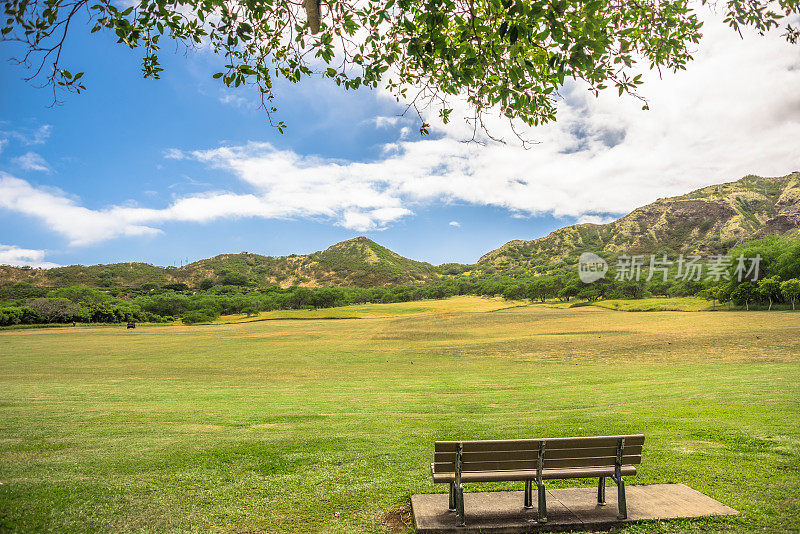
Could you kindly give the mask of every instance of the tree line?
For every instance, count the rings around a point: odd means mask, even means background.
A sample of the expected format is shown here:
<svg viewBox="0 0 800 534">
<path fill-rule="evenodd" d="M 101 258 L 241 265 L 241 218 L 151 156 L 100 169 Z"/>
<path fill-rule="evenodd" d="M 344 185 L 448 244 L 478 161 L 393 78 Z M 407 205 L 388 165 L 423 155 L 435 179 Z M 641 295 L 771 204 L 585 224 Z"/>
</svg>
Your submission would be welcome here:
<svg viewBox="0 0 800 534">
<path fill-rule="evenodd" d="M 51 289 L 21 283 L 0 285 L 0 327 L 27 324 L 70 323 L 171 322 L 179 320 L 186 324 L 210 322 L 222 315 L 251 314 L 276 310 L 313 309 L 370 303 L 394 303 L 433 299 L 443 299 L 458 295 L 501 296 L 509 300 L 580 302 L 615 299 L 639 299 L 652 296 L 679 297 L 697 295 L 716 303 L 727 303 L 747 309 L 757 306 L 791 305 L 793 310 L 800 295 L 800 240 L 774 236 L 739 245 L 729 252 L 730 257 L 760 257 L 758 280 L 738 278 L 734 264 L 715 281 L 682 277 L 674 270 L 651 277 L 646 267 L 638 279 L 625 279 L 612 267 L 604 278 L 590 284 L 582 283 L 576 270 L 558 270 L 546 275 L 514 275 L 465 273 L 426 284 L 409 284 L 368 288 L 344 287 L 278 287 L 255 288 L 247 285 L 246 280 L 224 279 L 224 284 L 217 284 L 211 279 L 203 280 L 195 290 L 182 283 L 164 284 L 147 283 L 135 288 L 98 289 L 80 286 Z"/>
</svg>

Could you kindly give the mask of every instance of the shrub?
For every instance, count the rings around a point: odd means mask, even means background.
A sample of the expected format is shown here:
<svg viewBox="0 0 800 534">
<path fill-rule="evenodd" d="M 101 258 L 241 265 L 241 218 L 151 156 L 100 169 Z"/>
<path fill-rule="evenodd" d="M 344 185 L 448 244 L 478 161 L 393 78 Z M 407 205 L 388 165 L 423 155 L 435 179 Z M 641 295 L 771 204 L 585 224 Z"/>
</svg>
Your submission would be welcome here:
<svg viewBox="0 0 800 534">
<path fill-rule="evenodd" d="M 191 325 L 191 324 L 213 322 L 219 315 L 218 311 L 211 309 L 199 309 L 185 312 L 181 318 L 184 324 Z"/>
<path fill-rule="evenodd" d="M 793 311 L 795 308 L 795 303 L 799 296 L 800 298 L 800 279 L 795 278 L 782 282 L 780 288 L 783 295 L 786 299 L 791 301 Z"/>
<path fill-rule="evenodd" d="M 247 275 L 242 273 L 229 272 L 221 277 L 220 282 L 223 285 L 245 286 L 250 284 L 250 281 Z"/>
<path fill-rule="evenodd" d="M 200 282 L 199 287 L 199 289 L 203 290 L 207 290 L 212 288 L 215 284 L 215 283 L 214 279 L 210 278 L 205 278 Z"/>
<path fill-rule="evenodd" d="M 85 318 L 81 315 L 81 309 L 79 305 L 65 298 L 39 298 L 27 301 L 26 306 L 30 308 L 40 315 L 46 322 L 70 322 L 74 320 L 81 320 Z"/>
</svg>

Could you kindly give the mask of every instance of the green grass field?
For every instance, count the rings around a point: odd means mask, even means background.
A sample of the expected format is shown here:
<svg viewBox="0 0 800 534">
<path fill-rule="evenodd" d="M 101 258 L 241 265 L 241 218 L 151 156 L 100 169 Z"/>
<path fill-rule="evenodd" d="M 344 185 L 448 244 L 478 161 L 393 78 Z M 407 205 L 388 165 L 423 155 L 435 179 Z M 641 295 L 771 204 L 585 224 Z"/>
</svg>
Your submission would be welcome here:
<svg viewBox="0 0 800 534">
<path fill-rule="evenodd" d="M 800 529 L 800 316 L 787 312 L 682 312 L 626 313 L 590 307 L 561 309 L 533 306 L 487 310 L 487 300 L 462 298 L 440 304 L 432 313 L 404 313 L 429 303 L 387 306 L 385 315 L 357 320 L 273 320 L 221 325 L 142 327 L 129 331 L 119 326 L 0 331 L 0 531 L 105 532 L 388 532 L 387 521 L 396 526 L 413 493 L 447 490 L 431 483 L 428 468 L 435 439 L 541 437 L 643 432 L 647 437 L 641 469 L 629 484 L 683 482 L 743 512 L 732 518 L 650 523 L 629 528 L 626 532 L 743 531 L 777 532 Z M 484 484 L 467 489 L 521 488 L 520 484 Z M 595 481 L 559 481 L 550 486 L 591 484 Z"/>
<path fill-rule="evenodd" d="M 248 317 L 244 315 L 223 315 L 213 322 L 220 324 L 238 323 L 280 319 L 349 319 L 382 318 L 429 313 L 452 313 L 463 312 L 467 313 L 490 312 L 526 305 L 526 302 L 506 300 L 498 297 L 488 298 L 477 298 L 469 296 L 461 296 L 443 300 L 427 300 L 393 304 L 363 304 L 346 306 L 334 308 L 325 308 L 306 310 L 277 310 L 261 313 Z"/>
<path fill-rule="evenodd" d="M 668 298 L 658 297 L 627 300 L 603 300 L 592 303 L 592 305 L 604 308 L 621 311 L 689 311 L 693 312 L 698 311 L 711 311 L 712 307 L 718 310 L 725 310 L 727 306 L 716 303 L 716 306 L 712 306 L 712 303 L 700 297 L 691 296 L 689 297 L 676 297 Z"/>
</svg>

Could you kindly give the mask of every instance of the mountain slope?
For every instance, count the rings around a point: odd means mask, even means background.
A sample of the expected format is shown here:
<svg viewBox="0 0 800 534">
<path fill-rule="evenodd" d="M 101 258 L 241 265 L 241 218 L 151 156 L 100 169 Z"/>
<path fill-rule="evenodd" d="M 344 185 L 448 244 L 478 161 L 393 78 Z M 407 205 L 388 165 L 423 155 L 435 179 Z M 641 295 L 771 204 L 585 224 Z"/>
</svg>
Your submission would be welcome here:
<svg viewBox="0 0 800 534">
<path fill-rule="evenodd" d="M 138 262 L 128 262 L 130 263 L 102 264 L 88 266 L 74 265 L 45 269 L 38 269 L 0 265 L 0 283 L 8 283 L 25 282 L 44 287 L 61 287 L 73 285 L 86 285 L 91 287 L 136 286 L 146 283 L 155 283 L 161 285 L 176 281 L 171 273 L 176 272 L 175 268 L 166 268 Z"/>
<path fill-rule="evenodd" d="M 436 268 L 430 264 L 407 259 L 365 237 L 358 237 L 334 245 L 325 250 L 306 255 L 293 255 L 282 257 L 265 256 L 244 252 L 237 254 L 224 254 L 194 262 L 180 268 L 155 266 L 143 263 L 126 263 L 86 266 L 77 265 L 47 269 L 35 269 L 5 266 L 0 266 L 0 282 L 25 282 L 44 287 L 57 287 L 73 285 L 85 285 L 93 287 L 133 287 L 148 283 L 164 284 L 184 283 L 191 287 L 199 287 L 204 279 L 209 278 L 220 284 L 252 284 L 263 286 L 278 284 L 285 287 L 295 284 L 307 286 L 355 286 L 368 287 L 430 280 L 438 276 Z"/>
<path fill-rule="evenodd" d="M 660 199 L 608 224 L 579 224 L 559 229 L 542 238 L 528 241 L 513 240 L 479 258 L 477 266 L 481 270 L 519 271 L 528 269 L 541 271 L 556 267 L 574 265 L 581 252 L 592 251 L 612 256 L 619 253 L 638 254 L 663 253 L 674 254 L 685 253 L 712 254 L 725 252 L 739 242 L 772 234 L 781 234 L 800 228 L 800 173 L 796 172 L 787 176 L 772 178 L 748 176 L 737 181 L 703 188 L 682 196 Z"/>
<path fill-rule="evenodd" d="M 221 255 L 195 262 L 176 270 L 173 274 L 174 278 L 191 286 L 197 286 L 202 279 L 209 277 L 221 282 L 232 273 L 246 276 L 261 285 L 279 284 L 286 287 L 294 284 L 312 286 L 337 286 L 341 285 L 367 287 L 429 280 L 437 275 L 436 268 L 429 264 L 408 259 L 384 247 L 365 237 L 357 237 L 331 246 L 325 250 L 306 255 L 293 255 L 281 257 L 273 257 L 247 253 Z"/>
<path fill-rule="evenodd" d="M 528 241 L 514 240 L 480 258 L 475 267 L 446 264 L 438 267 L 403 257 L 365 237 L 356 237 L 311 254 L 276 257 L 248 253 L 224 254 L 192 263 L 180 268 L 155 266 L 143 263 L 128 263 L 36 269 L 0 266 L 0 283 L 28 282 L 41 287 L 57 287 L 80 284 L 96 287 L 134 287 L 149 283 L 160 285 L 182 283 L 197 289 L 207 278 L 218 284 L 269 286 L 352 286 L 369 287 L 429 281 L 472 269 L 475 274 L 497 272 L 513 274 L 528 272 L 544 272 L 557 268 L 575 265 L 581 252 L 593 251 L 612 258 L 617 254 L 684 253 L 712 254 L 725 252 L 739 242 L 772 234 L 782 234 L 800 229 L 800 171 L 783 177 L 769 178 L 749 176 L 737 181 L 703 188 L 682 196 L 660 199 L 608 224 L 579 224 L 559 229 L 542 238 Z"/>
</svg>

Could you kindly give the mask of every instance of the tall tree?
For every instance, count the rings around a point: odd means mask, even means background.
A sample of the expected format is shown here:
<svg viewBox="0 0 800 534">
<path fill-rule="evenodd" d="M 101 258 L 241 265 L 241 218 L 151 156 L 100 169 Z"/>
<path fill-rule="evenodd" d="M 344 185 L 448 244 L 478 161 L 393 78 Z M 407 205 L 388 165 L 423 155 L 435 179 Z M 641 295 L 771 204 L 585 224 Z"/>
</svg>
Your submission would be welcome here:
<svg viewBox="0 0 800 534">
<path fill-rule="evenodd" d="M 758 282 L 758 290 L 760 295 L 768 299 L 769 303 L 768 311 L 769 309 L 770 311 L 773 304 L 773 300 L 775 297 L 780 295 L 781 289 L 781 284 L 780 279 L 776 276 L 762 279 Z"/>
<path fill-rule="evenodd" d="M 795 310 L 795 303 L 798 298 L 800 298 L 800 279 L 795 278 L 788 280 L 781 283 L 780 289 L 784 297 L 792 302 L 792 309 Z"/>
<path fill-rule="evenodd" d="M 731 293 L 730 297 L 738 304 L 743 303 L 749 312 L 749 302 L 754 299 L 758 293 L 758 288 L 753 282 L 744 282 L 735 287 Z"/>
<path fill-rule="evenodd" d="M 6 0 L 0 39 L 23 44 L 18 62 L 29 69 L 28 80 L 39 80 L 54 90 L 54 99 L 59 99 L 59 90 L 78 92 L 85 90 L 84 73 L 62 63 L 62 54 L 72 31 L 111 32 L 122 46 L 141 50 L 143 77 L 158 78 L 163 69 L 158 58 L 163 41 L 172 40 L 194 48 L 204 43 L 224 58 L 225 69 L 212 75 L 230 87 L 252 82 L 258 89 L 271 123 L 283 132 L 286 123 L 273 119 L 276 77 L 296 83 L 314 74 L 329 79 L 346 89 L 383 86 L 413 110 L 434 106 L 443 122 L 449 122 L 454 95 L 465 97 L 471 109 L 468 118 L 476 130 L 484 127 L 484 114 L 495 107 L 506 117 L 532 126 L 556 119 L 556 92 L 569 80 L 583 80 L 594 94 L 612 86 L 620 93 L 636 94 L 644 68 L 680 70 L 692 59 L 691 47 L 700 41 L 702 24 L 696 11 L 708 0 L 648 0 L 629 2 L 614 0 L 236 0 L 139 0 L 124 8 L 113 0 Z M 784 22 L 800 12 L 800 0 L 728 0 L 719 5 L 733 30 L 751 26 L 762 33 L 779 27 L 790 42 L 797 43 L 799 30 Z M 429 125 L 421 120 L 420 133 L 427 133 Z"/>
</svg>

